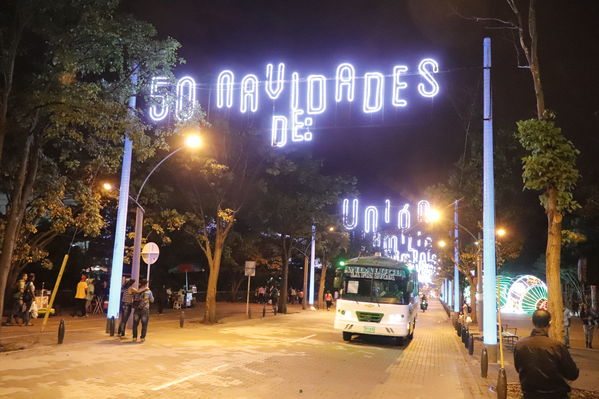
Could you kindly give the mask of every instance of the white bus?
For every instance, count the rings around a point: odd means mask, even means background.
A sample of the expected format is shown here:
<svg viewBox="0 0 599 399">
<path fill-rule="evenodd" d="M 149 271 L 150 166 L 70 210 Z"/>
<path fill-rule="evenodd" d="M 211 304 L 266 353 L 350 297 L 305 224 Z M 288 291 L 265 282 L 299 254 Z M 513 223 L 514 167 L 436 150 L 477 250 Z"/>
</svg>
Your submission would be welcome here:
<svg viewBox="0 0 599 399">
<path fill-rule="evenodd" d="M 404 263 L 380 256 L 353 258 L 337 269 L 337 275 L 335 279 L 335 288 L 339 289 L 340 297 L 337 301 L 334 328 L 343 331 L 343 337 L 344 341 L 350 341 L 353 335 L 377 335 L 395 337 L 395 345 L 402 345 L 405 338 L 412 339 L 415 327 L 418 303 L 418 288 L 417 273 Z"/>
</svg>

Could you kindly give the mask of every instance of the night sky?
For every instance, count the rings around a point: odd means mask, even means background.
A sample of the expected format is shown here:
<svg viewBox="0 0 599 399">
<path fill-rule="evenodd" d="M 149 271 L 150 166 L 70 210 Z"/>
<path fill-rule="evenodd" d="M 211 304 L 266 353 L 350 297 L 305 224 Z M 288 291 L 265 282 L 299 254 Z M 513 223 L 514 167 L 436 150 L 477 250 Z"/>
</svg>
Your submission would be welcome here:
<svg viewBox="0 0 599 399">
<path fill-rule="evenodd" d="M 239 1 L 147 0 L 126 2 L 125 7 L 138 17 L 154 24 L 162 36 L 170 35 L 182 43 L 181 55 L 188 61 L 176 70 L 177 77 L 188 73 L 201 82 L 215 82 L 217 73 L 226 68 L 232 69 L 239 76 L 251 71 L 262 77 L 266 63 L 285 62 L 289 68 L 303 73 L 321 73 L 333 77 L 337 64 L 346 61 L 353 62 L 358 74 L 374 70 L 389 73 L 393 65 L 404 63 L 414 69 L 421 58 L 432 57 L 439 61 L 441 93 L 431 101 L 415 102 L 400 113 L 393 111 L 347 123 L 339 112 L 328 110 L 326 118 L 318 118 L 314 142 L 294 145 L 298 151 L 308 151 L 325 160 L 327 171 L 358 176 L 362 196 L 418 199 L 428 185 L 445 181 L 450 168 L 464 152 L 465 127 L 470 122 L 470 135 L 482 135 L 481 105 L 482 97 L 482 42 L 484 35 L 493 38 L 493 90 L 495 129 L 515 129 L 515 121 L 536 116 L 530 71 L 517 66 L 525 64 L 524 57 L 513 44 L 511 31 L 486 28 L 482 25 L 456 16 L 449 5 L 451 0 L 377 1 L 311 1 Z M 541 65 L 548 107 L 557 112 L 560 127 L 583 153 L 578 165 L 586 181 L 597 181 L 599 169 L 595 158 L 599 151 L 599 75 L 596 71 L 599 58 L 599 3 L 593 0 L 569 2 L 546 0 L 538 2 Z M 469 0 L 456 2 L 462 15 L 510 17 L 504 0 L 487 1 Z M 263 130 L 265 141 L 269 141 L 269 122 L 257 118 L 246 122 Z M 544 220 L 539 206 L 540 224 Z"/>
</svg>

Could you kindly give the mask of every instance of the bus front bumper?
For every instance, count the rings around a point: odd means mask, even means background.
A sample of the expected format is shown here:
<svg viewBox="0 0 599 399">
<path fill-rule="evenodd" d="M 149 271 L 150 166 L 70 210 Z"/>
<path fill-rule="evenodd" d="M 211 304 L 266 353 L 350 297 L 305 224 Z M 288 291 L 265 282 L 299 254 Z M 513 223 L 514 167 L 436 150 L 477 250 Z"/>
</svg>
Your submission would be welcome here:
<svg viewBox="0 0 599 399">
<path fill-rule="evenodd" d="M 410 333 L 410 329 L 408 323 L 378 323 L 343 320 L 335 320 L 334 324 L 334 328 L 345 332 L 349 332 L 355 334 L 360 334 L 379 335 L 401 337 L 406 337 Z"/>
</svg>

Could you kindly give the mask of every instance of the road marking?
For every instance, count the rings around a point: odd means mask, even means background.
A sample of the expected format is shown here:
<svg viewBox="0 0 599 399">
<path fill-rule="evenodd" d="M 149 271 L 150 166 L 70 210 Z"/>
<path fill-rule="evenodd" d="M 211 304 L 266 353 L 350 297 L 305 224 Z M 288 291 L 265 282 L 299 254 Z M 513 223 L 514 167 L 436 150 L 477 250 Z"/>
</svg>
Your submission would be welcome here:
<svg viewBox="0 0 599 399">
<path fill-rule="evenodd" d="M 292 343 L 302 341 L 313 337 L 317 335 L 318 334 L 311 334 L 313 335 L 309 335 L 298 339 L 287 341 Z"/>
<path fill-rule="evenodd" d="M 210 372 L 202 372 L 195 373 L 186 377 L 166 383 L 157 387 L 152 388 L 152 391 L 158 391 L 186 381 L 199 376 L 208 374 L 211 372 L 214 372 L 219 370 L 228 366 L 228 364 L 222 364 L 224 365 L 217 366 L 211 369 Z"/>
</svg>

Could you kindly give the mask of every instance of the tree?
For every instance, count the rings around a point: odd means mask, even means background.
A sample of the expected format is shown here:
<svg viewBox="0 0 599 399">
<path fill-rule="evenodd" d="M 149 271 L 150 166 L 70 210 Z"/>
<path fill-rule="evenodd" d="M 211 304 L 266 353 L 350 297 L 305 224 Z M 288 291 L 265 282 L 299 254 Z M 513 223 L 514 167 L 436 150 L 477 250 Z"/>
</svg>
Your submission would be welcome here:
<svg viewBox="0 0 599 399">
<path fill-rule="evenodd" d="M 324 295 L 327 272 L 329 262 L 336 257 L 343 251 L 347 251 L 349 244 L 349 233 L 337 231 L 334 226 L 331 226 L 334 230 L 325 229 L 317 239 L 317 245 L 319 248 L 321 255 L 321 262 L 322 266 L 318 294 L 318 303 L 320 309 L 325 309 L 324 302 Z"/>
<path fill-rule="evenodd" d="M 342 195 L 354 191 L 355 178 L 323 175 L 321 170 L 322 162 L 308 157 L 288 158 L 277 157 L 267 169 L 266 188 L 265 197 L 261 204 L 259 212 L 262 226 L 271 237 L 279 242 L 282 261 L 281 301 L 279 301 L 279 312 L 283 313 L 287 311 L 289 260 L 298 239 L 310 236 L 312 224 L 320 224 L 319 220 L 326 220 L 327 213 L 332 207 L 336 207 Z"/>
<path fill-rule="evenodd" d="M 216 295 L 221 265 L 226 249 L 226 242 L 236 222 L 239 213 L 247 198 L 260 191 L 263 186 L 260 181 L 265 147 L 259 136 L 252 132 L 231 129 L 226 123 L 218 120 L 212 128 L 205 122 L 203 113 L 199 112 L 194 119 L 179 129 L 201 126 L 203 131 L 203 138 L 206 143 L 205 148 L 193 156 L 173 161 L 178 167 L 172 179 L 177 189 L 169 200 L 172 205 L 172 210 L 185 219 L 182 229 L 189 234 L 204 254 L 208 264 L 209 272 L 204 319 L 205 324 L 217 322 L 216 309 Z"/>
<path fill-rule="evenodd" d="M 78 0 L 60 0 L 49 2 L 38 0 L 11 0 L 4 8 L 8 11 L 0 15 L 0 52 L 2 59 L 0 66 L 0 168 L 3 175 L 1 190 L 8 198 L 7 212 L 2 216 L 2 228 L 0 264 L 0 292 L 4 294 L 11 269 L 26 260 L 44 257 L 44 246 L 55 236 L 71 226 L 78 227 L 87 235 L 98 234 L 102 224 L 99 212 L 101 203 L 93 189 L 93 181 L 99 174 L 110 173 L 118 166 L 124 132 L 134 140 L 138 156 L 142 159 L 151 154 L 154 148 L 139 115 L 127 110 L 127 99 L 134 94 L 156 73 L 169 74 L 170 67 L 177 62 L 176 51 L 180 44 L 171 39 L 157 40 L 155 28 L 118 12 L 118 1 Z M 139 76 L 138 85 L 132 85 L 130 79 L 134 72 Z M 4 295 L 0 295 L 0 310 L 3 306 Z"/>
<path fill-rule="evenodd" d="M 542 118 L 517 122 L 518 137 L 522 147 L 530 153 L 522 159 L 523 165 L 523 179 L 525 189 L 541 191 L 540 200 L 547 214 L 548 230 L 546 253 L 546 275 L 548 290 L 548 307 L 554 321 L 550 327 L 550 333 L 553 338 L 563 341 L 564 337 L 563 324 L 563 303 L 560 271 L 562 235 L 562 220 L 564 214 L 572 211 L 579 206 L 573 198 L 573 190 L 580 174 L 574 165 L 579 152 L 570 141 L 565 138 L 552 119 Z"/>
</svg>

